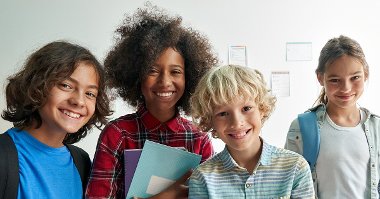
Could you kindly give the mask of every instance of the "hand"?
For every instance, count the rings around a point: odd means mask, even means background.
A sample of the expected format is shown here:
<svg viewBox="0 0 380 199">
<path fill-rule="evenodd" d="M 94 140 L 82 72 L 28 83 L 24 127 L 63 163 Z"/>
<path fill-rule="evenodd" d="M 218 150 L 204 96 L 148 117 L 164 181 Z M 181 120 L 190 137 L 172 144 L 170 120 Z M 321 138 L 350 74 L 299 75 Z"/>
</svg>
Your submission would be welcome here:
<svg viewBox="0 0 380 199">
<path fill-rule="evenodd" d="M 150 197 L 150 199 L 187 199 L 188 197 L 188 187 L 186 184 L 186 182 L 191 175 L 192 174 L 192 170 L 189 170 L 180 178 L 174 183 L 166 189 L 160 193 L 154 196 Z"/>
</svg>

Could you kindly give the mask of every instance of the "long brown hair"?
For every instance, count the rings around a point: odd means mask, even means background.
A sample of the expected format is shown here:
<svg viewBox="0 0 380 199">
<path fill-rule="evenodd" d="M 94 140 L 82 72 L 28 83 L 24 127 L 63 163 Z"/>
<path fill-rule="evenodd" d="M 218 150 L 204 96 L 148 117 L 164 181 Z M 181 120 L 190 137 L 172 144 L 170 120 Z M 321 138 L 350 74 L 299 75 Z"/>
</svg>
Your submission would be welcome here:
<svg viewBox="0 0 380 199">
<path fill-rule="evenodd" d="M 15 127 L 23 129 L 36 123 L 38 128 L 42 123 L 38 110 L 45 105 L 51 89 L 56 84 L 68 78 L 74 71 L 80 62 L 86 62 L 93 66 L 97 73 L 99 78 L 99 82 L 98 95 L 96 101 L 95 113 L 92 117 L 78 132 L 67 134 L 63 142 L 69 144 L 74 143 L 85 137 L 94 124 L 98 128 L 106 124 L 107 118 L 110 114 L 109 101 L 106 92 L 105 81 L 104 83 L 105 74 L 104 69 L 91 52 L 83 47 L 63 41 L 55 41 L 44 46 L 29 56 L 21 70 L 8 78 L 8 83 L 6 87 L 6 96 L 7 108 L 2 113 L 2 118 L 13 123 Z"/>
</svg>

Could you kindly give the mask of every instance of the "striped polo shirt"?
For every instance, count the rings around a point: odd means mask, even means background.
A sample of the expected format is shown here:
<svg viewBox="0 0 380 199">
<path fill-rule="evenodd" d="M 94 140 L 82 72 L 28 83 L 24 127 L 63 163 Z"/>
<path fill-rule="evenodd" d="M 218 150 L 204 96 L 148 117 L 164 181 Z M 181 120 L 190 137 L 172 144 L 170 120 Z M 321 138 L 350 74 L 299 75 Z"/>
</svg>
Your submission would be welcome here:
<svg viewBox="0 0 380 199">
<path fill-rule="evenodd" d="M 226 148 L 211 159 L 201 164 L 193 173 L 189 181 L 189 198 L 199 199 L 200 198 L 253 198 L 257 199 L 280 198 L 314 198 L 314 191 L 310 169 L 308 164 L 302 156 L 294 152 L 267 144 L 264 140 L 261 157 L 258 165 L 251 175 L 246 169 L 238 165 L 231 156 Z"/>
</svg>

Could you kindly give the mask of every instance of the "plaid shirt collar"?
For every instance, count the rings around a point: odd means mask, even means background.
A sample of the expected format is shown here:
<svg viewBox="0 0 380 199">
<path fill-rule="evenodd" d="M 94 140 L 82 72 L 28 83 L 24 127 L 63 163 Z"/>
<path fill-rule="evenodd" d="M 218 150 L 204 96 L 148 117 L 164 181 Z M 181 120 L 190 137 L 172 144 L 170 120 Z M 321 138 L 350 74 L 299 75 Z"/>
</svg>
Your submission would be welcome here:
<svg viewBox="0 0 380 199">
<path fill-rule="evenodd" d="M 165 129 L 165 126 L 171 130 L 171 131 L 176 132 L 180 131 L 182 122 L 178 109 L 176 111 L 175 117 L 174 117 L 166 122 L 162 123 L 156 118 L 151 114 L 145 106 L 145 104 L 141 104 L 143 105 L 138 106 L 138 109 L 136 113 L 141 119 L 142 122 L 148 131 L 153 131 L 160 128 L 164 127 Z"/>
</svg>

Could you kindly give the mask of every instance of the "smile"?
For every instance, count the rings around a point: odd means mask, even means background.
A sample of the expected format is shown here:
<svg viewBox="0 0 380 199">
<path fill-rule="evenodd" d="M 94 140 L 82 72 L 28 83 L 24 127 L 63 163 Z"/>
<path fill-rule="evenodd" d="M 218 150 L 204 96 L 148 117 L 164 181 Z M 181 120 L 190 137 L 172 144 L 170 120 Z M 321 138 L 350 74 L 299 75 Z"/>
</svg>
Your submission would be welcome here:
<svg viewBox="0 0 380 199">
<path fill-rule="evenodd" d="M 63 113 L 68 116 L 72 118 L 78 119 L 78 117 L 79 119 L 81 115 L 76 113 L 71 112 L 66 110 L 63 110 Z"/>
<path fill-rule="evenodd" d="M 245 132 L 244 132 L 229 134 L 229 136 L 231 136 L 233 138 L 237 139 L 241 139 L 245 137 L 249 132 L 249 130 Z"/>
<path fill-rule="evenodd" d="M 161 93 L 157 92 L 156 95 L 162 97 L 169 97 L 173 95 L 175 93 L 173 92 L 165 92 Z"/>
<path fill-rule="evenodd" d="M 338 96 L 339 98 L 345 100 L 349 99 L 353 96 L 355 95 L 346 95 L 344 96 Z"/>
</svg>

